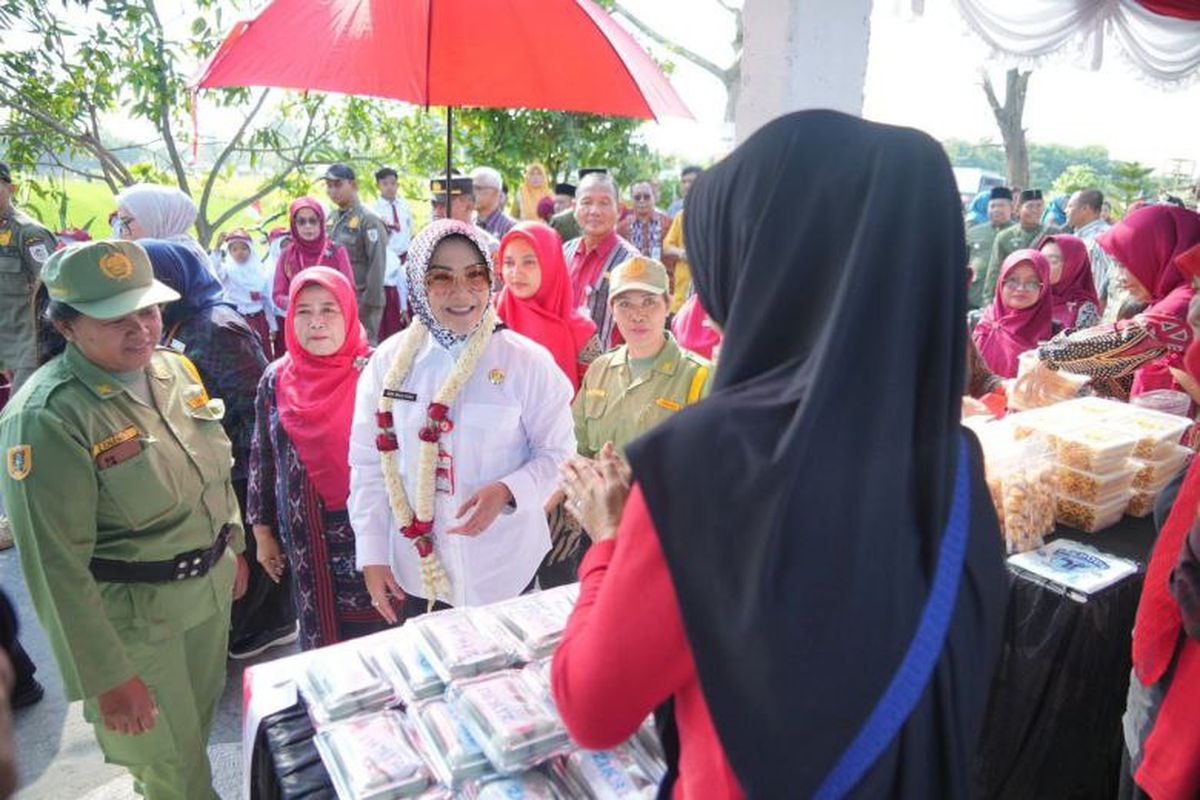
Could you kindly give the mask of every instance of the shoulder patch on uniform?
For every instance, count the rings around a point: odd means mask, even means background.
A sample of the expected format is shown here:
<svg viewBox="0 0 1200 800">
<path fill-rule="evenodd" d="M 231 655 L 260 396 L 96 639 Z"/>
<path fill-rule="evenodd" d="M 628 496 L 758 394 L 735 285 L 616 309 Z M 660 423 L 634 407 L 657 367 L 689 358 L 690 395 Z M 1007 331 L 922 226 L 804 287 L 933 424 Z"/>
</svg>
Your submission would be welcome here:
<svg viewBox="0 0 1200 800">
<path fill-rule="evenodd" d="M 195 385 L 184 390 L 183 395 L 185 401 L 189 408 L 196 410 L 208 405 L 210 399 L 203 381 L 197 368 L 189 358 L 181 353 L 174 351 L 169 351 L 179 360 Z"/>
<path fill-rule="evenodd" d="M 30 246 L 28 249 L 29 257 L 40 264 L 44 263 L 49 257 L 49 252 L 47 246 L 43 243 L 38 243 Z"/>
<path fill-rule="evenodd" d="M 8 474 L 12 479 L 19 481 L 24 480 L 32 470 L 32 449 L 30 445 L 22 444 L 8 448 L 6 461 Z"/>
<path fill-rule="evenodd" d="M 371 228 L 367 230 L 367 237 L 369 241 L 373 244 L 378 243 L 379 237 L 378 230 Z"/>
</svg>

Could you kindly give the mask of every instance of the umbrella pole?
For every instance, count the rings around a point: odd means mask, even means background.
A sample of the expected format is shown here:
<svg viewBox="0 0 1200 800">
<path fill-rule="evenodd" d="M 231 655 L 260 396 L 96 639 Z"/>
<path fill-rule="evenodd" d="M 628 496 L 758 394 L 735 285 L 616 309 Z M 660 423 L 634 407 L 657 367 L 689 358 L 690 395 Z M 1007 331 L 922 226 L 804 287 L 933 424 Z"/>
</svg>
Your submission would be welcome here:
<svg viewBox="0 0 1200 800">
<path fill-rule="evenodd" d="M 451 216 L 451 204 L 452 200 L 451 189 L 452 167 L 452 132 L 453 118 L 452 107 L 448 105 L 446 108 L 446 174 L 445 178 L 446 196 L 446 217 L 448 220 Z"/>
</svg>

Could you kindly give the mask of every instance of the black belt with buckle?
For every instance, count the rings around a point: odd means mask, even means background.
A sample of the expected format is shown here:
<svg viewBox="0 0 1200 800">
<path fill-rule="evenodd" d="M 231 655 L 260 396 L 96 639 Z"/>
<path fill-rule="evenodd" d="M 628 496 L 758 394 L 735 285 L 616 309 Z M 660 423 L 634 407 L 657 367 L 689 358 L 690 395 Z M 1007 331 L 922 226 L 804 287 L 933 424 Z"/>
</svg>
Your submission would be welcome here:
<svg viewBox="0 0 1200 800">
<path fill-rule="evenodd" d="M 89 562 L 89 569 L 96 580 L 111 583 L 161 583 L 183 580 L 206 575 L 224 553 L 232 533 L 230 525 L 224 525 L 209 548 L 200 548 L 179 554 L 169 560 L 161 561 L 141 562 L 94 558 Z"/>
</svg>

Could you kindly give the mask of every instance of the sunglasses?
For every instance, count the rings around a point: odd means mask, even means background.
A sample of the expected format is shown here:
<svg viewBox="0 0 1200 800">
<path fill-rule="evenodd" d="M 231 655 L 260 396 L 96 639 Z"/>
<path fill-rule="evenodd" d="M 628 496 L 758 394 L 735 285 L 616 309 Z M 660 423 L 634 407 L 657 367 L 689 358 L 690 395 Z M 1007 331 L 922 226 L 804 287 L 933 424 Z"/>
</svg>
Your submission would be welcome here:
<svg viewBox="0 0 1200 800">
<path fill-rule="evenodd" d="M 462 283 L 468 291 L 477 293 L 490 290 L 492 281 L 490 269 L 483 262 L 466 266 L 461 275 L 455 275 L 448 266 L 431 265 L 425 276 L 424 280 L 427 293 L 440 295 L 449 294 L 457 284 Z"/>
</svg>

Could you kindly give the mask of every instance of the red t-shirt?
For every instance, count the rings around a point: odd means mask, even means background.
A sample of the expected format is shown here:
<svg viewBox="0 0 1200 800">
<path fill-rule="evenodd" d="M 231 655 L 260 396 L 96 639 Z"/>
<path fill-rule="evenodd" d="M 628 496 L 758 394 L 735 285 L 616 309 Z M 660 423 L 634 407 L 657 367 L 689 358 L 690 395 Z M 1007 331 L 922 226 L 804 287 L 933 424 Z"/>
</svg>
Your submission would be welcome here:
<svg viewBox="0 0 1200 800">
<path fill-rule="evenodd" d="M 679 778 L 674 795 L 677 800 L 740 798 L 745 796 L 726 758 L 703 695 L 668 568 L 640 488 L 635 486 L 628 500 L 616 539 L 595 543 L 580 565 L 581 593 L 554 659 L 552 671 L 553 693 L 558 709 L 575 743 L 590 749 L 610 749 L 630 738 L 653 709 L 673 695 L 680 738 Z"/>
</svg>

